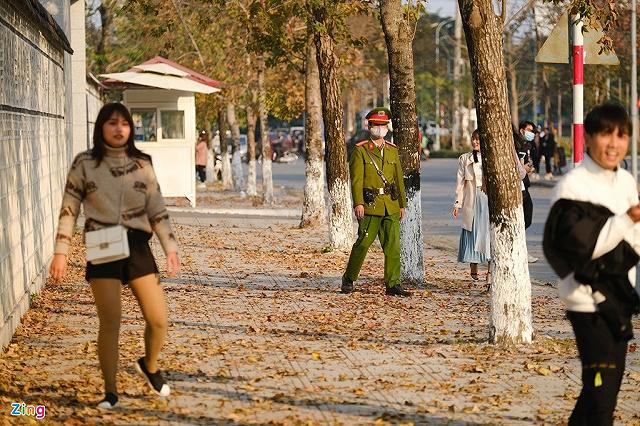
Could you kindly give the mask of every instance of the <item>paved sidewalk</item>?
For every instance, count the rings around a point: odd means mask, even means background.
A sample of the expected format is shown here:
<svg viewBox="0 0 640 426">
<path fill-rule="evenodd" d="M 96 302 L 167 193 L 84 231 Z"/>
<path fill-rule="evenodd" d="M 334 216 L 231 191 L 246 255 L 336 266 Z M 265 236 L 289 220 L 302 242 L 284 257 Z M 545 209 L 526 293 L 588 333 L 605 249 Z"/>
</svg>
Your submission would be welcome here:
<svg viewBox="0 0 640 426">
<path fill-rule="evenodd" d="M 30 418 L 9 416 L 11 402 L 46 405 L 48 422 L 70 424 L 102 423 L 133 424 L 561 424 L 567 418 L 579 389 L 579 367 L 570 331 L 552 287 L 534 284 L 535 343 L 525 347 L 502 349 L 486 344 L 488 305 L 482 286 L 467 279 L 465 265 L 456 264 L 452 249 L 431 247 L 426 240 L 426 279 L 433 287 L 418 290 L 412 299 L 389 298 L 382 293 L 382 251 L 373 247 L 353 296 L 336 293 L 348 253 L 325 253 L 326 228 L 300 230 L 292 217 L 175 212 L 171 213 L 185 266 L 178 279 L 162 279 L 168 296 L 171 326 L 161 362 L 174 389 L 168 400 L 151 396 L 133 370 L 132 362 L 143 353 L 143 321 L 130 291 L 126 288 L 121 335 L 120 408 L 106 414 L 91 407 L 102 396 L 95 344 L 97 320 L 89 287 L 82 279 L 82 250 L 78 235 L 71 255 L 72 271 L 65 283 L 47 285 L 0 360 L 0 423 L 27 422 Z M 640 358 L 636 350 L 631 354 L 618 405 L 619 424 L 640 424 Z M 153 246 L 162 269 L 164 260 L 156 241 Z"/>
</svg>

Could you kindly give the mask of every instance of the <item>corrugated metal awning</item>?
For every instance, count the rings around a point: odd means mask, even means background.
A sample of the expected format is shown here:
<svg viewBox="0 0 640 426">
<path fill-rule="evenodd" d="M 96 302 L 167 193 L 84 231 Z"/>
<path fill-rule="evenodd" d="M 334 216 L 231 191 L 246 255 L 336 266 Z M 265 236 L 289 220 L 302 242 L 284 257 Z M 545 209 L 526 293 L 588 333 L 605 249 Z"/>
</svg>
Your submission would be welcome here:
<svg viewBox="0 0 640 426">
<path fill-rule="evenodd" d="M 200 83 L 191 79 L 177 76 L 176 75 L 160 74 L 156 72 L 151 72 L 143 70 L 142 72 L 136 72 L 128 71 L 120 73 L 101 74 L 100 77 L 112 80 L 107 83 L 112 84 L 119 82 L 159 88 L 171 90 L 176 90 L 208 94 L 221 91 L 220 89 Z"/>
<path fill-rule="evenodd" d="M 143 71 L 154 72 L 159 74 L 172 75 L 180 77 L 185 77 L 189 76 L 189 73 L 178 69 L 167 64 L 161 63 L 154 64 L 143 64 L 135 66 L 134 69 L 138 69 Z"/>
</svg>

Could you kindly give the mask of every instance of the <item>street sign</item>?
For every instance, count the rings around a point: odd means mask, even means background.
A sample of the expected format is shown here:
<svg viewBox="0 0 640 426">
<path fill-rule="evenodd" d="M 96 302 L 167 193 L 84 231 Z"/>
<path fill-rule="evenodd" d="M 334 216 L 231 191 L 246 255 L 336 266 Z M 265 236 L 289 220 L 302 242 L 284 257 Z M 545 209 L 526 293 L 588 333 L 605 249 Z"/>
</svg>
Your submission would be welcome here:
<svg viewBox="0 0 640 426">
<path fill-rule="evenodd" d="M 535 61 L 539 63 L 560 63 L 568 64 L 570 61 L 570 53 L 569 25 L 568 12 L 564 12 L 560 18 L 558 23 L 536 55 Z M 588 31 L 583 33 L 584 39 L 584 64 L 603 65 L 619 65 L 619 60 L 615 52 L 598 54 L 601 47 L 598 42 L 604 34 L 601 29 L 588 28 Z"/>
</svg>

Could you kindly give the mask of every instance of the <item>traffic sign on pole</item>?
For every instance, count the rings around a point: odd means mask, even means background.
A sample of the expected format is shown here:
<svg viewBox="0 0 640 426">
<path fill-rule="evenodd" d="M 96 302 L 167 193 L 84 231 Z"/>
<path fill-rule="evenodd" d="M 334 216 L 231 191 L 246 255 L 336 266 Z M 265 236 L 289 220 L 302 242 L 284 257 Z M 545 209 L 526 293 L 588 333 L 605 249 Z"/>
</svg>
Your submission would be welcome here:
<svg viewBox="0 0 640 426">
<path fill-rule="evenodd" d="M 572 56 L 573 78 L 573 157 L 574 167 L 580 164 L 583 158 L 584 145 L 583 104 L 584 94 L 583 90 L 584 84 L 584 40 L 582 32 L 583 23 L 579 16 L 575 15 L 573 25 L 573 39 Z"/>
<path fill-rule="evenodd" d="M 578 15 L 573 15 L 570 23 L 567 11 L 561 15 L 558 23 L 549 36 L 537 54 L 535 60 L 540 63 L 571 63 L 573 71 L 573 153 L 574 167 L 582 161 L 584 153 L 584 127 L 583 123 L 584 107 L 584 64 L 619 65 L 619 60 L 614 51 L 606 52 L 600 52 L 601 48 L 599 41 L 604 35 L 601 29 L 590 28 L 586 31 L 583 30 L 583 22 Z M 569 45 L 573 46 L 569 55 Z"/>
<path fill-rule="evenodd" d="M 562 63 L 566 64 L 570 63 L 569 47 L 571 44 L 570 38 L 568 12 L 564 12 L 561 16 L 558 22 L 539 51 L 536 56 L 535 61 L 539 63 Z M 584 54 L 584 64 L 591 65 L 619 65 L 619 59 L 613 50 L 607 53 L 604 52 L 600 53 L 601 46 L 598 41 L 604 36 L 604 32 L 600 29 L 590 28 L 586 32 L 582 34 L 583 38 Z"/>
</svg>

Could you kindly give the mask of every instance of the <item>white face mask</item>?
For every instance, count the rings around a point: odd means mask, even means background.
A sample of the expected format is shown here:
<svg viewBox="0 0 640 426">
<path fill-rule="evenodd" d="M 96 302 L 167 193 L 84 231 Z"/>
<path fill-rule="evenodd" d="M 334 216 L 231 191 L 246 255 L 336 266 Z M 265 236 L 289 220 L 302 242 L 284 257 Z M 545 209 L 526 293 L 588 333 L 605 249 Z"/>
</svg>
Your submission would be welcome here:
<svg viewBox="0 0 640 426">
<path fill-rule="evenodd" d="M 534 133 L 529 131 L 525 131 L 523 136 L 526 141 L 529 142 L 533 141 L 535 137 L 535 135 Z"/>
<path fill-rule="evenodd" d="M 376 126 L 370 128 L 370 132 L 373 137 L 377 139 L 380 139 L 385 137 L 388 132 L 388 127 L 384 126 Z"/>
</svg>

